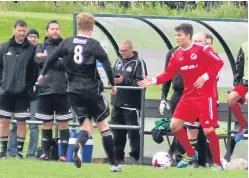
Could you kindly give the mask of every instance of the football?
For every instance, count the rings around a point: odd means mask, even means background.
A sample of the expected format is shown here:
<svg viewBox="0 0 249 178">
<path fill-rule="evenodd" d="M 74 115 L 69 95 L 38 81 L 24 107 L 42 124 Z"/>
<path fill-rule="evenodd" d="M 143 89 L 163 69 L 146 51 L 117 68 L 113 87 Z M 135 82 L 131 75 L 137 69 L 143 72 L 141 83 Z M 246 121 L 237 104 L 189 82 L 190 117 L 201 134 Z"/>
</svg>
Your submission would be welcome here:
<svg viewBox="0 0 249 178">
<path fill-rule="evenodd" d="M 157 152 L 153 157 L 152 161 L 152 165 L 157 168 L 169 168 L 171 166 L 172 160 L 170 155 L 166 152 Z"/>
</svg>

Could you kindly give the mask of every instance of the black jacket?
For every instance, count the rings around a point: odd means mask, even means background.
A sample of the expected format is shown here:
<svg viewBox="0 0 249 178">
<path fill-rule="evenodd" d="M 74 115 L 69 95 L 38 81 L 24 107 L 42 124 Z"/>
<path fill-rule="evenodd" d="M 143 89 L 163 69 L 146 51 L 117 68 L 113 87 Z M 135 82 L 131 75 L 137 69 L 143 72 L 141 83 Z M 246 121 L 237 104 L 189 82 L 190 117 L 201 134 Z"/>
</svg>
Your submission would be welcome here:
<svg viewBox="0 0 249 178">
<path fill-rule="evenodd" d="M 2 44 L 0 50 L 0 74 L 1 72 L 0 94 L 13 95 L 19 95 L 26 96 L 32 88 L 36 80 L 38 75 L 37 71 L 37 67 L 34 61 L 35 51 L 36 47 L 29 42 L 26 37 L 25 40 L 22 44 L 17 44 L 15 41 L 14 35 L 10 40 Z"/>
<path fill-rule="evenodd" d="M 170 89 L 171 84 L 171 82 L 173 86 L 172 87 L 174 91 L 175 92 L 182 93 L 184 89 L 184 85 L 182 76 L 179 74 L 177 74 L 173 79 L 168 81 L 162 85 L 162 93 L 161 98 L 162 100 L 166 100 L 167 98 L 168 93 Z M 178 50 L 178 47 L 176 47 L 170 50 L 169 51 L 166 57 L 165 68 L 166 69 L 169 63 L 169 61 L 173 53 L 177 48 Z"/>
<path fill-rule="evenodd" d="M 59 57 L 62 57 L 66 72 L 66 76 L 68 83 L 67 92 L 81 94 L 84 98 L 88 99 L 97 98 L 103 97 L 99 94 L 103 92 L 103 85 L 100 79 L 95 61 L 99 60 L 102 64 L 111 85 L 114 85 L 113 73 L 109 59 L 107 54 L 98 41 L 92 38 L 84 36 L 74 36 L 76 37 L 71 37 L 64 40 L 54 51 L 48 58 L 44 65 L 43 69 L 41 73 L 42 75 L 46 75 L 49 69 L 57 62 Z"/>
<path fill-rule="evenodd" d="M 134 52 L 134 55 L 129 59 L 118 59 L 115 64 L 113 69 L 114 73 L 114 77 L 115 76 L 119 74 L 124 77 L 123 83 L 121 84 L 117 84 L 117 86 L 138 86 L 137 83 L 138 81 L 143 80 L 143 75 L 147 75 L 147 71 L 145 62 L 139 57 L 137 52 Z M 119 89 L 118 90 L 116 94 L 117 95 L 112 95 L 111 100 L 111 104 L 114 106 L 119 107 L 136 108 L 140 109 L 141 103 L 141 91 L 137 90 Z"/>
<path fill-rule="evenodd" d="M 241 47 L 238 54 L 236 62 L 236 70 L 234 82 L 234 86 L 239 85 L 237 84 L 241 84 L 247 86 L 248 86 L 248 82 L 247 77 L 249 76 L 246 76 L 248 71 L 244 71 L 249 69 L 244 65 L 247 65 L 246 59 L 247 60 L 243 50 L 242 47 Z"/>
<path fill-rule="evenodd" d="M 59 94 L 65 94 L 67 83 L 65 75 L 65 70 L 62 59 L 60 57 L 58 60 L 48 72 L 47 75 L 46 79 L 44 83 L 38 87 L 38 95 Z M 57 46 L 61 43 L 63 39 L 62 38 L 56 39 L 50 39 L 46 37 L 43 44 L 40 44 L 37 46 L 36 53 L 47 53 L 47 55 L 47 56 L 44 56 L 40 57 L 36 56 L 35 61 L 39 66 L 40 71 L 42 69 L 45 62 L 48 57 L 47 57 L 49 55 L 54 51 Z"/>
</svg>

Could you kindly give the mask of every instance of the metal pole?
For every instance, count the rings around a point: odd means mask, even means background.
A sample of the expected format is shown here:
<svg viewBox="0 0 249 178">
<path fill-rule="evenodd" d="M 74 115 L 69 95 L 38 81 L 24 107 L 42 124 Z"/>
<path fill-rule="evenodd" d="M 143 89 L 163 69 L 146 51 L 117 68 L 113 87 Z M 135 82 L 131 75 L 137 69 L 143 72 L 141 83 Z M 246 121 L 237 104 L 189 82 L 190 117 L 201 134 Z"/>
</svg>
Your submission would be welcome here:
<svg viewBox="0 0 249 178">
<path fill-rule="evenodd" d="M 139 161 L 141 165 L 143 164 L 144 160 L 144 121 L 145 117 L 144 119 L 145 113 L 144 114 L 145 102 L 145 89 L 141 90 L 141 110 L 140 125 L 140 161 Z"/>
<path fill-rule="evenodd" d="M 225 159 L 229 162 L 230 162 L 231 156 L 231 133 L 232 135 L 231 130 L 231 126 L 232 116 L 231 109 L 228 105 L 228 119 L 227 126 L 228 130 L 227 137 L 227 151 L 225 155 Z"/>
<path fill-rule="evenodd" d="M 140 126 L 128 125 L 116 125 L 110 124 L 110 126 L 109 124 L 110 128 L 117 129 L 125 129 L 136 130 L 140 130 Z M 44 123 L 41 121 L 28 120 L 27 119 L 26 124 L 30 124 L 41 125 Z M 71 126 L 76 129 L 76 127 L 79 127 L 79 124 L 77 123 L 70 123 L 67 125 Z M 11 120 L 11 123 L 16 123 L 16 120 Z M 97 125 L 93 124 L 94 127 L 97 127 L 95 126 Z"/>
<path fill-rule="evenodd" d="M 76 16 L 79 14 L 74 12 L 73 15 L 73 36 L 76 36 L 77 34 L 77 30 L 76 17 Z"/>
</svg>

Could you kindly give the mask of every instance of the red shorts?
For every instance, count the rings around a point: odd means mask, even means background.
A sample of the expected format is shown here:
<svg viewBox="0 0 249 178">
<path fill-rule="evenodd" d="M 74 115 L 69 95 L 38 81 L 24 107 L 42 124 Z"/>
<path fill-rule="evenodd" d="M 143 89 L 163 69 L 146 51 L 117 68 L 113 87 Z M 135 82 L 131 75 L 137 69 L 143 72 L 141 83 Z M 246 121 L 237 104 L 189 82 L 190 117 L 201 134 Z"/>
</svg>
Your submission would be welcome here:
<svg viewBox="0 0 249 178">
<path fill-rule="evenodd" d="M 238 85 L 234 87 L 232 91 L 234 91 L 238 93 L 242 99 L 244 102 L 245 100 L 245 96 L 247 92 L 248 94 L 248 87 L 243 85 Z"/>
<path fill-rule="evenodd" d="M 203 129 L 204 128 L 217 127 L 218 125 L 217 103 L 217 102 L 216 98 L 212 97 L 206 97 L 202 96 L 204 97 L 197 97 L 189 99 L 190 98 L 186 99 L 182 98 L 181 99 L 177 106 L 173 115 L 173 118 L 175 118 L 187 121 L 191 123 L 195 122 L 198 117 L 199 121 Z"/>
</svg>

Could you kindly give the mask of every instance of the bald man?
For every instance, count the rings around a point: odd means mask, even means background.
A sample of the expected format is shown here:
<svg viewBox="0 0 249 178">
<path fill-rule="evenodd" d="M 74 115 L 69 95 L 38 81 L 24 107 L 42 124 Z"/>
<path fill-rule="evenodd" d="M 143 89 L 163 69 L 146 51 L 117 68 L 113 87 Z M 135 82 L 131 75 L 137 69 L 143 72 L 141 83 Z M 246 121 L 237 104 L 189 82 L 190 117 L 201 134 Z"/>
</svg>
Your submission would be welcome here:
<svg viewBox="0 0 249 178">
<path fill-rule="evenodd" d="M 143 79 L 143 76 L 147 75 L 146 65 L 142 59 L 138 56 L 138 52 L 133 50 L 133 46 L 131 40 L 125 40 L 120 43 L 119 48 L 120 57 L 116 62 L 113 69 L 114 75 L 115 76 L 114 81 L 117 86 L 138 86 L 137 82 Z M 111 120 L 112 124 L 127 125 L 131 125 L 138 126 L 138 111 L 140 110 L 141 102 L 141 90 L 135 90 L 119 89 L 116 94 L 111 96 L 111 103 L 113 107 L 111 115 Z M 135 163 L 139 160 L 140 140 L 139 130 L 126 130 L 121 129 L 117 130 L 113 129 L 114 142 L 114 146 L 115 156 L 119 164 L 124 163 L 124 159 L 125 153 L 124 151 L 126 143 L 126 138 L 127 132 L 130 142 L 131 152 L 129 153 L 131 162 Z"/>
<path fill-rule="evenodd" d="M 188 130 L 188 136 L 189 140 L 196 140 L 200 146 L 197 146 L 198 154 L 199 152 L 198 163 L 199 165 L 203 165 L 206 163 L 211 164 L 212 162 L 212 156 L 210 152 L 209 145 L 206 140 L 206 138 L 204 134 L 202 129 L 199 127 L 199 123 L 197 121 L 196 123 L 192 125 L 189 123 L 185 123 L 186 126 Z M 202 45 L 211 45 L 212 47 L 213 41 L 213 36 L 207 33 L 199 32 L 193 36 L 193 41 Z M 216 84 L 216 89 L 217 105 L 217 107 L 219 103 L 218 98 L 218 93 L 217 86 Z M 220 71 L 217 76 L 217 81 L 218 83 L 220 73 Z M 219 127 L 218 124 L 218 118 L 216 118 L 217 120 L 217 127 Z"/>
</svg>

